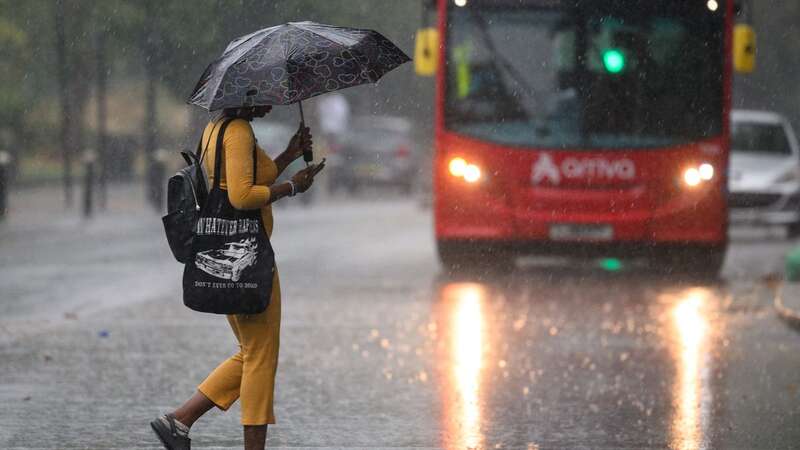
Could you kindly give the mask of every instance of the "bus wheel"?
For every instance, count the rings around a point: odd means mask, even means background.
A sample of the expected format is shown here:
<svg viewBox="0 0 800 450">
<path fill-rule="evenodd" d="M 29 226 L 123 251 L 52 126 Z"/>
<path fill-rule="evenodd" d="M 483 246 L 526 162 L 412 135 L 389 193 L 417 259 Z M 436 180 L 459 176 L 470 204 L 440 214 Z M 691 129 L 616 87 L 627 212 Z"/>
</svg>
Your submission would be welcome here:
<svg viewBox="0 0 800 450">
<path fill-rule="evenodd" d="M 458 243 L 438 241 L 437 246 L 439 258 L 444 270 L 451 273 L 484 273 L 491 274 L 508 273 L 514 269 L 515 259 L 513 252 L 499 246 L 483 244 Z"/>
</svg>

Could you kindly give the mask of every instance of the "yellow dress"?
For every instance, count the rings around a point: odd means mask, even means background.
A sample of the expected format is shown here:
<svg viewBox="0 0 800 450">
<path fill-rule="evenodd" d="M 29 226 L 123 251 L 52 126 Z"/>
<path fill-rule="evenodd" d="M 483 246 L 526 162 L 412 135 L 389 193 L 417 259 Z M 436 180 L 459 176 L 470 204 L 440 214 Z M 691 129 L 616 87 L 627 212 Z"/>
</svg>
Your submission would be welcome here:
<svg viewBox="0 0 800 450">
<path fill-rule="evenodd" d="M 228 315 L 228 320 L 239 345 L 239 352 L 219 365 L 197 388 L 222 410 L 226 410 L 241 397 L 242 425 L 263 425 L 276 423 L 273 408 L 274 390 L 279 348 L 281 308 L 281 294 L 278 274 L 276 269 L 273 283 L 270 305 L 263 313 L 252 315 Z M 273 228 L 272 207 L 267 203 L 270 196 L 269 186 L 274 183 L 278 175 L 277 166 L 259 146 L 257 150 L 257 176 L 255 185 L 253 179 L 252 151 L 254 140 L 250 123 L 241 119 L 235 119 L 229 125 L 224 135 L 220 187 L 227 190 L 230 202 L 236 209 L 260 209 L 266 232 L 271 236 Z M 215 122 L 209 123 L 204 131 L 202 144 L 210 143 L 204 159 L 204 165 L 209 176 L 209 187 L 213 182 L 213 178 L 217 136 L 221 125 L 221 120 L 215 128 Z"/>
</svg>

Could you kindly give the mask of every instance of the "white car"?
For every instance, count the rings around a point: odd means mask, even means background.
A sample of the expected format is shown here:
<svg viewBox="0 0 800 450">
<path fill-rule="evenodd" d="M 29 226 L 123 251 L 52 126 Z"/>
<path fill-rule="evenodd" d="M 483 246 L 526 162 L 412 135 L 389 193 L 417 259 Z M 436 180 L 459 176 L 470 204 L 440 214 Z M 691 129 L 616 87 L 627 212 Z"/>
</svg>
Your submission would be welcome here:
<svg viewBox="0 0 800 450">
<path fill-rule="evenodd" d="M 778 225 L 786 226 L 790 237 L 800 236 L 800 148 L 792 127 L 783 116 L 770 112 L 737 110 L 732 113 L 732 144 L 728 184 L 729 190 L 729 204 L 731 211 L 731 224 Z"/>
</svg>

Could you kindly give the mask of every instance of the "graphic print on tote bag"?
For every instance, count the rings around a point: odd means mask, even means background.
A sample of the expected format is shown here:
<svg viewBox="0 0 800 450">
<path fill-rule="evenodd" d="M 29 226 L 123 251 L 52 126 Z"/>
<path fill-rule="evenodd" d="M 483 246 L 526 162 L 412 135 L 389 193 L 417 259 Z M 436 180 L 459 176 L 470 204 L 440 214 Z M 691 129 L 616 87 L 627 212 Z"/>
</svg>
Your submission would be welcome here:
<svg viewBox="0 0 800 450">
<path fill-rule="evenodd" d="M 258 246 L 254 238 L 249 238 L 234 242 L 225 243 L 223 248 L 205 251 L 197 253 L 195 261 L 196 267 L 212 276 L 236 282 L 240 279 L 242 272 L 247 268 L 253 265 L 256 261 Z"/>
<path fill-rule="evenodd" d="M 217 150 L 214 160 L 214 180 L 196 224 L 189 261 L 184 267 L 183 286 L 183 301 L 186 306 L 196 311 L 220 314 L 257 314 L 267 310 L 271 297 L 273 281 L 276 277 L 274 253 L 263 223 L 261 209 L 238 210 L 231 204 L 226 191 L 220 188 L 221 167 L 224 150 L 223 140 L 227 126 L 232 120 L 227 118 L 221 125 L 217 138 Z M 253 149 L 253 184 L 256 184 L 258 152 L 254 144 Z"/>
</svg>

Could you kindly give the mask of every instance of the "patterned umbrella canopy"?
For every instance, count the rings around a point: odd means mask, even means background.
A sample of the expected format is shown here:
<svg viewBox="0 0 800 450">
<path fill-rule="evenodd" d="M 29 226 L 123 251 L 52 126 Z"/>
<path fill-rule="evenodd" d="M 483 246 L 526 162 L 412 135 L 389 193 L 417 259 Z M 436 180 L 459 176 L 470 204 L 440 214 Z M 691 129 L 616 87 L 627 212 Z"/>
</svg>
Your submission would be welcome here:
<svg viewBox="0 0 800 450">
<path fill-rule="evenodd" d="M 331 26 L 310 22 L 294 22 L 260 30 L 232 41 L 220 57 L 208 66 L 187 102 L 209 110 L 247 106 L 290 104 L 325 93 L 376 81 L 390 71 L 411 59 L 390 41 L 376 31 Z"/>
</svg>

